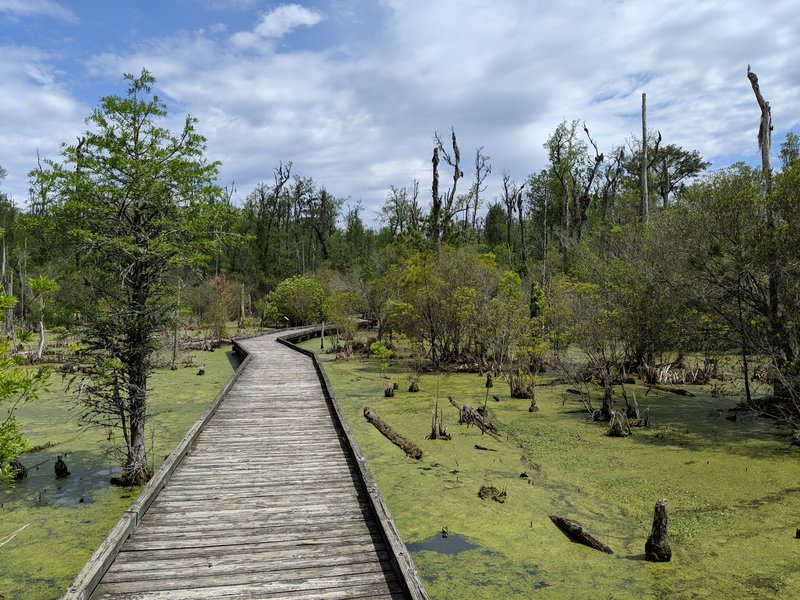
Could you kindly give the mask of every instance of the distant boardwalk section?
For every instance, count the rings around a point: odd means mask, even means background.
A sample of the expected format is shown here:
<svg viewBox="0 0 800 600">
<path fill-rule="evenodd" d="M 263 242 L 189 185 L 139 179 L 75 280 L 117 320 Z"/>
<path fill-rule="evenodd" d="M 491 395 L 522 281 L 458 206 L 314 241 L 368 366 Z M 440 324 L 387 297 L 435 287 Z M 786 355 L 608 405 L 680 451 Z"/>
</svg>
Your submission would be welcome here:
<svg viewBox="0 0 800 600">
<path fill-rule="evenodd" d="M 68 599 L 134 598 L 138 599 L 243 598 L 327 599 L 362 598 L 428 598 L 380 497 L 352 435 L 328 389 L 327 382 L 316 360 L 280 342 L 276 333 L 239 342 L 248 356 L 234 381 L 185 441 L 187 448 L 178 450 L 142 493 L 63 598 Z M 313 331 L 299 331 L 294 336 L 309 336 Z"/>
</svg>

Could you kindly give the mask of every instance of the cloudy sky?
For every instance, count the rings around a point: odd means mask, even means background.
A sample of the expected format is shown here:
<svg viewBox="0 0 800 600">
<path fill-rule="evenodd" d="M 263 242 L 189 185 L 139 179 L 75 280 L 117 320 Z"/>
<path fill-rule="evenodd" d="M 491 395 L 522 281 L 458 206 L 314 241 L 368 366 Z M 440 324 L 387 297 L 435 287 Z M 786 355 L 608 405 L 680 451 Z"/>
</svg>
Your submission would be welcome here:
<svg viewBox="0 0 800 600">
<path fill-rule="evenodd" d="M 222 161 L 221 184 L 235 184 L 239 201 L 260 181 L 270 181 L 278 161 L 293 161 L 295 173 L 311 176 L 335 195 L 363 204 L 365 218 L 373 223 L 390 185 L 406 186 L 419 179 L 422 199 L 428 201 L 433 134 L 455 128 L 464 158 L 483 145 L 495 171 L 486 196 L 497 196 L 499 175 L 504 169 L 519 180 L 547 165 L 542 145 L 561 120 L 583 119 L 603 152 L 640 132 L 641 92 L 647 92 L 649 127 L 661 131 L 664 141 L 700 151 L 717 168 L 741 159 L 757 165 L 758 108 L 745 73 L 748 63 L 758 75 L 764 95 L 773 107 L 775 152 L 788 131 L 800 132 L 800 33 L 798 0 L 310 0 L 284 4 L 267 0 L 138 0 L 129 3 L 90 0 L 0 0 L 0 164 L 9 172 L 0 187 L 22 205 L 27 199 L 27 172 L 36 165 L 36 156 L 57 157 L 61 142 L 73 143 L 86 126 L 84 121 L 101 96 L 124 93 L 122 74 L 147 68 L 158 78 L 157 91 L 167 100 L 176 130 L 187 112 L 198 118 L 212 158 Z"/>
</svg>

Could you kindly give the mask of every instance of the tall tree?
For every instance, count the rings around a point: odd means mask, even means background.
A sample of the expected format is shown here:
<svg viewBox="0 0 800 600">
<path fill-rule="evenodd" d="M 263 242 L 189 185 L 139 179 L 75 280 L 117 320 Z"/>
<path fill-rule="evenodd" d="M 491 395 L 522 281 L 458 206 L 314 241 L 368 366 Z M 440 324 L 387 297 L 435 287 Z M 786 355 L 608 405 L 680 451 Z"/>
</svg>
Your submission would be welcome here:
<svg viewBox="0 0 800 600">
<path fill-rule="evenodd" d="M 448 151 L 438 133 L 435 133 L 435 140 L 438 151 L 438 157 L 453 168 L 452 184 L 442 198 L 443 204 L 440 217 L 441 227 L 441 235 L 446 236 L 449 232 L 450 224 L 457 213 L 462 210 L 466 210 L 466 203 L 456 201 L 457 184 L 459 179 L 463 178 L 464 174 L 460 166 L 461 157 L 454 128 L 451 128 L 451 146 L 452 150 Z"/>
<path fill-rule="evenodd" d="M 641 124 L 642 122 L 642 148 L 640 170 L 641 176 L 640 180 L 641 192 L 641 206 L 640 210 L 643 221 L 647 222 L 649 218 L 648 176 L 649 166 L 648 160 L 647 143 L 648 138 L 647 133 L 646 110 L 646 93 L 642 93 Z"/>
<path fill-rule="evenodd" d="M 222 190 L 215 184 L 218 164 L 204 160 L 205 140 L 196 130 L 196 120 L 188 115 L 181 130 L 176 135 L 161 125 L 168 115 L 165 103 L 151 91 L 156 79 L 144 68 L 138 76 L 125 74 L 128 85 L 126 96 L 105 96 L 86 122 L 93 126 L 75 146 L 65 146 L 62 164 L 48 160 L 47 168 L 30 173 L 35 180 L 44 175 L 55 180 L 51 222 L 55 230 L 64 232 L 63 244 L 72 243 L 76 263 L 90 292 L 91 304 L 85 307 L 83 336 L 88 356 L 97 361 L 97 378 L 80 387 L 90 395 L 84 397 L 96 420 L 122 429 L 125 444 L 122 474 L 114 482 L 128 485 L 144 483 L 151 475 L 145 451 L 145 426 L 147 418 L 148 382 L 157 345 L 156 335 L 168 323 L 173 310 L 174 296 L 165 279 L 173 268 L 202 263 L 214 248 L 208 232 L 213 230 Z"/>
</svg>

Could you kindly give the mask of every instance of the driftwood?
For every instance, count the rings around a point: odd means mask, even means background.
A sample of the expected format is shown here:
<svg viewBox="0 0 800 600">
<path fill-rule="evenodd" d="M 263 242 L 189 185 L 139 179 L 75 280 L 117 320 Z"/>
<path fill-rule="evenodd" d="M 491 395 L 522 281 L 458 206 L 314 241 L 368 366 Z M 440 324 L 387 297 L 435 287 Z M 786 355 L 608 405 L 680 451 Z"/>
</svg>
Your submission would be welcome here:
<svg viewBox="0 0 800 600">
<path fill-rule="evenodd" d="M 582 544 L 609 554 L 613 554 L 613 551 L 593 534 L 587 530 L 579 523 L 573 520 L 554 515 L 549 515 L 551 520 L 568 538 L 577 543 Z"/>
<path fill-rule="evenodd" d="M 667 530 L 668 520 L 667 503 L 666 499 L 661 499 L 656 502 L 654 512 L 652 531 L 645 545 L 645 552 L 646 560 L 653 562 L 669 562 L 671 559 L 671 549 L 669 543 Z"/>
<path fill-rule="evenodd" d="M 620 412 L 613 412 L 611 418 L 607 432 L 606 430 L 606 435 L 612 437 L 625 437 L 632 434 L 627 418 Z"/>
<path fill-rule="evenodd" d="M 224 345 L 232 344 L 232 339 L 223 338 L 217 339 L 201 338 L 199 339 L 190 339 L 179 342 L 181 349 L 185 351 L 188 350 L 211 351 Z"/>
<path fill-rule="evenodd" d="M 694 394 L 686 390 L 679 388 L 657 385 L 648 385 L 648 391 L 644 394 L 647 395 L 651 389 L 654 389 L 682 396 L 694 397 Z"/>
<path fill-rule="evenodd" d="M 451 396 L 448 396 L 449 401 L 455 408 L 459 410 L 459 424 L 465 424 L 469 425 L 473 424 L 480 428 L 482 432 L 492 434 L 497 434 L 497 430 L 495 426 L 485 418 L 485 411 L 484 414 L 467 404 L 459 406 Z"/>
<path fill-rule="evenodd" d="M 495 452 L 498 450 L 490 448 L 475 444 L 474 447 L 476 450 L 489 451 Z"/>
<path fill-rule="evenodd" d="M 401 434 L 394 430 L 391 426 L 378 416 L 371 407 L 365 406 L 363 410 L 364 417 L 382 433 L 386 438 L 399 447 L 410 457 L 416 459 L 421 459 L 423 453 L 421 449 Z"/>
</svg>

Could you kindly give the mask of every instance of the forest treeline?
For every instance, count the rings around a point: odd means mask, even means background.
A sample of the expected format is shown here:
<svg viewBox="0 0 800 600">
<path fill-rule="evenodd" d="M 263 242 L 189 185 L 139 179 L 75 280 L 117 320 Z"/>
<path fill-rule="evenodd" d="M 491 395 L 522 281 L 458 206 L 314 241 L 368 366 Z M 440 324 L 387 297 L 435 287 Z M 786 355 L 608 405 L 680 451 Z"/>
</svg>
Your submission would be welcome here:
<svg viewBox="0 0 800 600">
<path fill-rule="evenodd" d="M 514 392 L 528 394 L 542 365 L 567 367 L 566 349 L 578 348 L 584 356 L 580 371 L 606 385 L 627 372 L 655 380 L 696 381 L 713 376 L 723 355 L 736 357 L 748 402 L 800 423 L 800 230 L 800 141 L 790 132 L 779 150 L 780 165 L 770 166 L 771 120 L 756 84 L 753 121 L 763 121 L 758 143 L 768 154 L 760 169 L 737 163 L 714 171 L 697 150 L 682 148 L 643 126 L 642 136 L 624 140 L 596 141 L 582 120 L 560 122 L 543 144 L 549 163 L 531 174 L 502 173 L 498 190 L 488 187 L 489 174 L 503 165 L 492 165 L 490 150 L 480 146 L 462 154 L 456 130 L 432 138 L 430 180 L 390 186 L 376 227 L 365 223 L 362 204 L 335 196 L 309 174 L 298 173 L 291 162 L 279 163 L 243 199 L 216 183 L 218 165 L 204 160 L 205 143 L 189 117 L 183 132 L 174 135 L 159 127 L 167 108 L 150 91 L 153 78 L 144 71 L 124 97 L 104 98 L 89 120 L 94 128 L 58 157 L 42 158 L 30 173 L 30 194 L 25 207 L 0 196 L 0 225 L 3 229 L 2 282 L 7 296 L 18 300 L 6 308 L 5 331 L 13 346 L 31 359 L 41 358 L 45 330 L 83 331 L 84 352 L 95 352 L 105 376 L 95 391 L 106 398 L 106 413 L 130 432 L 137 413 L 112 408 L 120 393 L 143 394 L 156 332 L 188 331 L 221 336 L 229 319 L 243 327 L 325 322 L 337 326 L 343 345 L 353 333 L 356 314 L 375 323 L 381 342 L 403 334 L 419 359 L 435 366 L 467 363 L 508 375 Z"/>
</svg>

